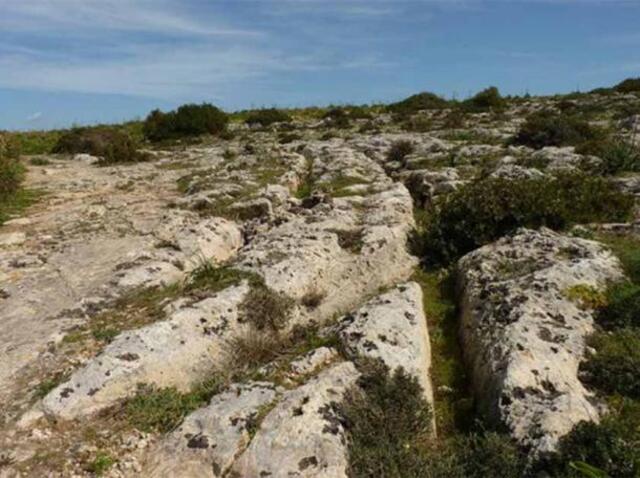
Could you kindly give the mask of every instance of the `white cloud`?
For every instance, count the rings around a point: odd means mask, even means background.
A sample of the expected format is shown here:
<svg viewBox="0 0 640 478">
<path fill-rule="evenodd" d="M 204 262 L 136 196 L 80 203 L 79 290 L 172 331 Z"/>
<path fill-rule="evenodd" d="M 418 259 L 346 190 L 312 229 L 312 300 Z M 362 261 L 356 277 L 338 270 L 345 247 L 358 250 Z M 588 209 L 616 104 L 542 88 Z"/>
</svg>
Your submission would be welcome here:
<svg viewBox="0 0 640 478">
<path fill-rule="evenodd" d="M 129 95 L 170 99 L 212 98 L 241 80 L 279 73 L 378 68 L 389 66 L 375 55 L 363 55 L 345 48 L 343 43 L 329 47 L 319 39 L 310 45 L 282 43 L 265 32 L 254 29 L 236 28 L 223 20 L 216 9 L 204 8 L 202 3 L 179 0 L 0 0 L 3 9 L 0 18 L 0 34 L 11 32 L 0 45 L 0 87 L 36 90 Z M 361 15 L 373 15 L 384 2 L 371 5 L 357 0 L 339 3 L 339 8 Z M 315 2 L 302 2 L 311 5 L 321 5 Z"/>
<path fill-rule="evenodd" d="M 73 34 L 82 31 L 94 31 L 102 29 L 121 31 L 157 32 L 165 35 L 178 34 L 201 35 L 257 35 L 256 31 L 232 28 L 208 18 L 204 21 L 193 13 L 187 13 L 183 3 L 175 0 L 3 0 L 0 27 L 5 31 L 30 31 L 43 32 L 65 28 L 77 29 L 67 32 Z"/>
<path fill-rule="evenodd" d="M 27 117 L 26 120 L 27 123 L 35 122 L 41 119 L 43 115 L 42 112 L 35 112 Z"/>
<path fill-rule="evenodd" d="M 119 94 L 163 98 L 186 98 L 198 96 L 212 97 L 216 95 L 216 90 L 229 85 L 236 81 L 281 72 L 379 68 L 389 65 L 372 56 L 360 58 L 342 58 L 324 57 L 319 54 L 304 56 L 292 56 L 261 48 L 237 46 L 216 49 L 208 44 L 167 48 L 162 45 L 152 45 L 124 48 L 117 59 L 106 61 L 67 60 L 63 61 L 20 55 L 0 56 L 0 87 L 92 93 Z"/>
</svg>

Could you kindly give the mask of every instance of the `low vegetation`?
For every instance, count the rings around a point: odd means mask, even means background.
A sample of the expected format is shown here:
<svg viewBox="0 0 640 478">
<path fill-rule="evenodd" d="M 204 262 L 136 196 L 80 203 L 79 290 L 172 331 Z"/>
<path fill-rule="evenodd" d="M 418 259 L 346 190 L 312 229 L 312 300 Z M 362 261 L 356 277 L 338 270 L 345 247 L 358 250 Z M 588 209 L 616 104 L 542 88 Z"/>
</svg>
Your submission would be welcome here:
<svg viewBox="0 0 640 478">
<path fill-rule="evenodd" d="M 508 103 L 506 101 L 501 95 L 497 87 L 491 86 L 481 91 L 472 97 L 462 102 L 461 106 L 465 111 L 472 112 L 481 112 L 498 111 L 504 109 Z"/>
<path fill-rule="evenodd" d="M 576 152 L 583 154 L 595 155 L 601 159 L 601 163 L 592 168 L 593 172 L 604 175 L 613 175 L 625 172 L 636 172 L 640 171 L 640 149 L 633 143 L 627 140 L 613 137 L 606 138 L 585 143 L 576 148 Z"/>
<path fill-rule="evenodd" d="M 98 452 L 94 459 L 87 465 L 86 470 L 92 473 L 96 476 L 101 476 L 109 470 L 117 461 L 116 459 L 109 454 L 104 452 Z"/>
<path fill-rule="evenodd" d="M 429 406 L 422 396 L 422 390 L 416 379 L 401 369 L 395 370 L 391 376 L 385 365 L 378 361 L 370 361 L 361 366 L 363 374 L 358 382 L 359 387 L 352 390 L 346 398 L 340 409 L 348 433 L 350 465 L 349 474 L 352 478 L 380 476 L 389 477 L 415 477 L 424 476 L 425 456 L 425 443 L 432 438 L 432 414 Z"/>
<path fill-rule="evenodd" d="M 640 77 L 638 78 L 629 78 L 624 80 L 616 85 L 613 89 L 621 93 L 625 93 L 640 92 Z"/>
<path fill-rule="evenodd" d="M 253 273 L 226 266 L 220 266 L 215 264 L 210 261 L 202 261 L 196 268 L 192 270 L 184 286 L 186 293 L 197 294 L 198 292 L 215 293 L 233 285 L 237 285 L 243 280 L 247 280 L 250 285 L 258 287 L 263 284 L 262 278 Z"/>
<path fill-rule="evenodd" d="M 19 159 L 19 150 L 15 139 L 8 135 L 0 134 L 0 202 L 4 201 L 11 195 L 15 194 L 19 188 L 24 176 L 24 168 Z"/>
<path fill-rule="evenodd" d="M 401 101 L 389 105 L 388 108 L 391 112 L 403 115 L 408 115 L 413 114 L 419 111 L 426 110 L 441 109 L 449 107 L 450 102 L 435 94 L 430 92 L 423 92 L 411 96 Z"/>
<path fill-rule="evenodd" d="M 143 128 L 144 137 L 153 142 L 178 139 L 186 137 L 192 137 L 206 134 L 221 135 L 227 130 L 228 116 L 225 112 L 210 104 L 205 103 L 201 105 L 189 104 L 180 106 L 177 110 L 166 113 L 156 110 L 152 111 L 145 120 Z"/>
<path fill-rule="evenodd" d="M 606 180 L 577 173 L 565 173 L 553 178 L 507 180 L 502 178 L 487 178 L 474 182 L 447 196 L 436 204 L 433 212 L 425 222 L 421 238 L 422 255 L 427 263 L 445 264 L 520 227 L 536 228 L 544 226 L 559 230 L 577 223 L 625 221 L 633 209 L 633 198 L 620 192 Z"/>
<path fill-rule="evenodd" d="M 209 402 L 211 397 L 221 391 L 223 384 L 219 379 L 214 378 L 198 385 L 189 392 L 183 394 L 174 388 L 159 388 L 147 385 L 140 385 L 136 395 L 127 401 L 124 407 L 124 415 L 127 421 L 141 431 L 164 433 L 171 431 L 181 423 L 185 416 Z"/>
<path fill-rule="evenodd" d="M 635 399 L 640 399 L 640 343 L 640 328 L 625 328 L 606 333 L 597 333 L 590 339 L 589 344 L 595 351 L 594 355 L 582 365 L 583 379 L 590 386 L 608 395 L 620 394 Z"/>
<path fill-rule="evenodd" d="M 591 351 L 580 366 L 580 379 L 598 394 L 599 398 L 607 402 L 609 411 L 600 423 L 581 422 L 566 436 L 562 438 L 557 455 L 550 460 L 549 468 L 556 473 L 552 476 L 575 477 L 586 476 L 631 478 L 640 476 L 640 376 L 637 372 L 640 368 L 640 288 L 637 281 L 640 262 L 640 250 L 635 239 L 624 236 L 605 236 L 599 238 L 606 241 L 619 256 L 628 274 L 629 281 L 612 285 L 607 292 L 605 299 L 596 312 L 597 331 L 588 340 Z M 584 475 L 581 470 L 592 473 Z"/>
<path fill-rule="evenodd" d="M 381 362 L 367 360 L 360 363 L 361 377 L 358 382 L 359 387 L 351 390 L 339 409 L 348 436 L 349 452 L 349 476 L 355 478 L 381 476 L 392 478 L 480 478 L 498 475 L 502 478 L 519 478 L 525 475 L 525 456 L 506 436 L 497 433 L 480 431 L 445 439 L 436 440 L 433 434 L 431 409 L 423 397 L 423 390 L 415 379 L 400 368 L 391 373 Z"/>
<path fill-rule="evenodd" d="M 550 461 L 545 468 L 551 472 L 551 476 L 562 478 L 637 478 L 640 474 L 640 405 L 626 399 L 620 399 L 611 404 L 613 408 L 608 416 L 598 424 L 591 422 L 581 422 L 567 435 L 561 439 L 558 452 Z M 586 474 L 579 470 L 591 470 L 593 474 Z"/>
<path fill-rule="evenodd" d="M 244 123 L 253 126 L 267 127 L 275 123 L 287 122 L 291 121 L 291 117 L 284 111 L 274 108 L 270 108 L 266 109 L 255 110 L 248 113 Z"/>
<path fill-rule="evenodd" d="M 412 277 L 423 289 L 423 304 L 429 330 L 432 354 L 431 376 L 435 401 L 433 410 L 439 437 L 452 437 L 461 431 L 469 431 L 472 425 L 474 401 L 470 392 L 470 385 L 459 339 L 459 325 L 457 312 L 454 275 L 445 269 L 428 271 L 419 268 Z"/>
<path fill-rule="evenodd" d="M 92 155 L 100 158 L 100 165 L 109 165 L 113 164 L 138 162 L 148 160 L 147 156 L 138 150 L 138 144 L 126 133 L 109 127 L 93 127 L 91 128 L 75 128 L 61 135 L 52 151 L 54 153 L 77 154 L 83 153 Z"/>
<path fill-rule="evenodd" d="M 598 325 L 606 330 L 612 330 L 630 327 L 636 327 L 640 328 L 640 286 L 630 282 L 625 282 L 611 287 L 607 293 L 604 306 L 599 309 L 597 315 L 597 321 Z"/>
<path fill-rule="evenodd" d="M 282 330 L 287 324 L 290 318 L 295 302 L 290 298 L 283 294 L 273 290 L 264 285 L 260 285 L 251 288 L 240 306 L 240 311 L 241 321 L 249 323 L 256 331 L 267 331 L 276 332 Z"/>
<path fill-rule="evenodd" d="M 388 151 L 386 156 L 386 160 L 389 161 L 403 162 L 406 156 L 410 155 L 414 152 L 415 148 L 414 144 L 410 141 L 406 140 L 400 140 L 393 143 Z"/>
<path fill-rule="evenodd" d="M 7 220 L 27 207 L 34 202 L 40 194 L 35 191 L 25 189 L 21 187 L 24 179 L 26 170 L 20 159 L 20 152 L 19 143 L 13 135 L 0 133 L 0 225 Z"/>
<path fill-rule="evenodd" d="M 514 144 L 528 146 L 537 150 L 547 146 L 576 146 L 604 138 L 604 132 L 593 127 L 586 121 L 579 116 L 565 113 L 555 113 L 551 111 L 544 111 L 529 115 L 513 140 Z"/>
<path fill-rule="evenodd" d="M 351 127 L 351 118 L 348 111 L 344 108 L 331 108 L 324 114 L 323 119 L 327 120 L 328 124 L 333 127 L 340 129 L 345 129 Z"/>
</svg>

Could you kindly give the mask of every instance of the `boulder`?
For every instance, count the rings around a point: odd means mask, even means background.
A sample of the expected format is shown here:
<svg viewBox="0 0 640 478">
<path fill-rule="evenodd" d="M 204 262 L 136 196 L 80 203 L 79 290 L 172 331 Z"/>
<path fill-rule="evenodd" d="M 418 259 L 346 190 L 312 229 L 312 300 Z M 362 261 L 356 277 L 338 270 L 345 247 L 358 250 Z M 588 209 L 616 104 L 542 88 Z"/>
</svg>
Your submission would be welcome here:
<svg viewBox="0 0 640 478">
<path fill-rule="evenodd" d="M 280 394 L 272 384 L 263 382 L 250 382 L 246 384 L 235 384 L 227 391 L 212 398 L 208 406 L 200 409 L 188 416 L 179 428 L 162 440 L 158 446 L 149 452 L 149 459 L 145 466 L 144 476 L 156 478 L 172 478 L 178 476 L 184 478 L 220 478 L 227 475 L 236 458 L 244 450 L 251 440 L 250 429 L 262 409 L 271 405 Z"/>
<path fill-rule="evenodd" d="M 350 362 L 342 362 L 324 371 L 301 387 L 285 393 L 281 401 L 266 415 L 250 445 L 233 466 L 231 476 L 235 473 L 239 476 L 249 478 L 269 477 L 282 478 L 294 476 L 301 477 L 347 478 L 348 459 L 345 432 L 336 411 L 336 404 L 342 400 L 346 391 L 355 384 L 359 375 L 354 365 Z"/>
<path fill-rule="evenodd" d="M 461 333 L 465 358 L 469 366 L 476 398 L 481 410 L 490 421 L 506 426 L 514 438 L 534 455 L 555 450 L 559 439 L 581 421 L 598 421 L 601 411 L 593 394 L 584 387 L 578 378 L 578 367 L 585 351 L 585 338 L 594 331 L 593 312 L 575 300 L 575 291 L 602 291 L 609 282 L 621 279 L 623 274 L 618 260 L 606 249 L 596 242 L 563 236 L 546 229 L 538 231 L 522 229 L 513 235 L 481 248 L 463 257 L 458 263 L 461 300 Z"/>
<path fill-rule="evenodd" d="M 399 367 L 417 378 L 424 391 L 424 397 L 429 404 L 433 406 L 433 393 L 430 375 L 431 361 L 430 342 L 426 319 L 423 308 L 423 295 L 420 286 L 413 281 L 395 287 L 389 291 L 370 300 L 352 314 L 348 315 L 341 320 L 339 327 L 339 333 L 347 351 L 353 356 L 369 357 L 382 360 L 392 372 Z"/>
</svg>

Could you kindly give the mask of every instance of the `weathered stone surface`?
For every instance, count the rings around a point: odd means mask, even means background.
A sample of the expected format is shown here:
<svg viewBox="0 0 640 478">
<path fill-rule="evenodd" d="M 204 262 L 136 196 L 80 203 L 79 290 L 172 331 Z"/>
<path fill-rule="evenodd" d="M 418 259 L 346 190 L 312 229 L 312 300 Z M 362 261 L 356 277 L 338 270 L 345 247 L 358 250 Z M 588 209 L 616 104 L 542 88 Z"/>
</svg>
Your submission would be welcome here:
<svg viewBox="0 0 640 478">
<path fill-rule="evenodd" d="M 539 179 L 544 178 L 544 173 L 535 168 L 527 168 L 517 165 L 507 164 L 499 167 L 490 175 L 491 177 L 511 180 L 534 179 Z"/>
<path fill-rule="evenodd" d="M 404 171 L 397 175 L 398 179 L 402 181 L 410 191 L 412 196 L 417 203 L 423 206 L 428 207 L 438 195 L 452 193 L 467 182 L 462 180 L 458 172 L 455 168 L 443 168 L 437 171 L 426 170 L 424 169 Z"/>
<path fill-rule="evenodd" d="M 391 182 L 383 171 L 362 154 L 329 149 L 321 152 L 317 173 L 326 182 L 348 170 L 364 174 L 371 165 L 370 179 L 380 185 L 381 191 L 370 195 L 336 199 L 334 205 L 326 204 L 285 215 L 286 221 L 273 227 L 258 227 L 249 244 L 239 252 L 237 267 L 259 274 L 270 288 L 299 300 L 321 283 L 324 298 L 316 308 L 293 314 L 291 324 L 321 323 L 343 310 L 348 310 L 358 305 L 362 298 L 409 276 L 416 261 L 407 253 L 406 240 L 413 223 L 411 199 L 405 187 Z M 244 330 L 244 326 L 237 322 L 238 308 L 246 289 L 232 288 L 204 301 L 176 310 L 169 319 L 120 336 L 85 367 L 47 396 L 43 402 L 44 411 L 49 415 L 67 418 L 92 413 L 132 394 L 137 383 L 142 382 L 185 389 L 223 362 L 222 347 L 225 341 Z M 170 350 L 170 366 L 161 358 L 165 350 Z M 121 361 L 121 356 L 135 356 L 137 360 Z"/>
<path fill-rule="evenodd" d="M 294 377 L 301 377 L 310 374 L 330 362 L 336 359 L 339 355 L 337 351 L 333 348 L 327 347 L 320 347 L 309 352 L 302 357 L 293 361 L 289 366 L 290 375 Z"/>
<path fill-rule="evenodd" d="M 141 163 L 121 168 L 98 168 L 83 161 L 57 159 L 45 168 L 30 168 L 26 187 L 48 191 L 29 218 L 10 221 L 2 227 L 2 234 L 24 238 L 23 244 L 0 248 L 0 282 L 4 291 L 1 308 L 2 333 L 0 340 L 0 399 L 14 392 L 21 369 L 32 364 L 63 336 L 64 330 L 84 323 L 90 315 L 132 289 L 139 287 L 159 285 L 181 280 L 197 259 L 227 260 L 242 245 L 240 228 L 227 220 L 202 218 L 195 213 L 168 209 L 167 205 L 177 194 L 175 183 L 181 173 L 167 169 L 159 175 L 154 163 Z M 210 154 L 208 158 L 214 165 L 221 157 Z M 91 298 L 91 307 L 87 307 L 87 298 Z"/>
<path fill-rule="evenodd" d="M 43 399 L 42 408 L 45 414 L 66 419 L 89 414 L 109 406 L 134 393 L 139 383 L 150 383 L 159 386 L 173 386 L 185 391 L 214 368 L 223 358 L 223 344 L 232 332 L 238 332 L 238 306 L 249 289 L 247 284 L 231 287 L 211 297 L 192 305 L 183 307 L 174 312 L 169 320 L 155 323 L 143 328 L 121 334 L 98 356 L 85 367 L 73 374 L 69 381 L 60 385 Z"/>
<path fill-rule="evenodd" d="M 426 319 L 423 308 L 423 295 L 420 287 L 415 281 L 395 286 L 392 290 L 370 300 L 352 314 L 347 315 L 340 323 L 340 335 L 348 351 L 353 355 L 381 359 L 392 372 L 400 366 L 417 378 L 424 391 L 425 400 L 433 406 L 433 393 L 430 375 L 431 361 L 431 349 Z"/>
<path fill-rule="evenodd" d="M 346 478 L 348 462 L 344 431 L 335 411 L 335 405 L 341 401 L 346 391 L 357 382 L 358 373 L 351 362 L 343 362 L 324 371 L 319 375 L 302 386 L 286 393 L 278 404 L 264 419 L 250 445 L 233 466 L 232 471 L 243 477 L 256 478 L 267 476 L 276 478 L 293 476 L 302 477 Z"/>
<path fill-rule="evenodd" d="M 161 441 L 159 445 L 150 451 L 143 476 L 158 478 L 171 478 L 175 477 L 190 478 L 208 477 L 216 478 L 225 476 L 236 458 L 250 442 L 249 428 L 262 409 L 270 406 L 278 398 L 278 393 L 272 384 L 261 382 L 250 382 L 246 384 L 231 386 L 229 390 L 213 398 L 207 407 L 201 408 L 187 417 L 181 426 Z"/>
<path fill-rule="evenodd" d="M 560 437 L 569 432 L 581 420 L 598 421 L 600 411 L 592 395 L 578 380 L 578 367 L 585 349 L 585 339 L 593 330 L 593 314 L 570 299 L 570 289 L 579 285 L 601 289 L 610 281 L 620 279 L 622 274 L 619 262 L 611 253 L 595 242 L 563 236 L 547 230 L 535 231 L 523 229 L 515 234 L 472 252 L 459 261 L 461 301 L 463 350 L 470 367 L 475 393 L 481 409 L 492 421 L 503 423 L 520 443 L 531 448 L 533 454 L 554 450 Z"/>
</svg>

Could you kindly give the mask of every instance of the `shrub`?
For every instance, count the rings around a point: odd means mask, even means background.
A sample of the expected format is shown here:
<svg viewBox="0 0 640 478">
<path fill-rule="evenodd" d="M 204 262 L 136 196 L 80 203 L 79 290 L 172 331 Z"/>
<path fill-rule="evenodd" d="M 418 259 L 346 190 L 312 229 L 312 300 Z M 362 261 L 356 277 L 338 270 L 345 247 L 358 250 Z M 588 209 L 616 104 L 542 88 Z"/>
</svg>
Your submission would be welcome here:
<svg viewBox="0 0 640 478">
<path fill-rule="evenodd" d="M 640 329 L 625 328 L 609 333 L 598 333 L 591 337 L 589 343 L 597 352 L 581 365 L 581 370 L 584 374 L 584 382 L 607 394 L 619 394 L 633 398 L 640 398 Z"/>
<path fill-rule="evenodd" d="M 458 460 L 466 472 L 461 476 L 473 478 L 481 478 L 493 476 L 499 476 L 503 478 L 520 478 L 525 476 L 526 458 L 516 445 L 508 436 L 492 432 L 474 433 L 458 439 L 455 445 Z"/>
<path fill-rule="evenodd" d="M 248 330 L 243 333 L 234 335 L 224 344 L 223 349 L 226 359 L 225 370 L 233 376 L 256 369 L 274 361 L 285 351 L 290 344 L 286 337 L 281 334 L 265 331 Z"/>
<path fill-rule="evenodd" d="M 386 158 L 387 161 L 393 161 L 402 162 L 406 156 L 413 153 L 415 148 L 413 142 L 406 140 L 400 140 L 393 143 L 387 153 Z"/>
<path fill-rule="evenodd" d="M 622 263 L 625 273 L 631 281 L 640 284 L 640 239 L 634 235 L 609 233 L 610 234 L 600 234 L 596 237 L 610 247 L 614 254 L 619 258 Z"/>
<path fill-rule="evenodd" d="M 347 433 L 349 450 L 349 477 L 363 477 L 410 478 L 482 478 L 493 476 L 504 478 L 519 478 L 524 476 L 525 456 L 507 436 L 491 432 L 470 434 L 437 441 L 432 437 L 432 411 L 423 397 L 423 391 L 416 379 L 399 368 L 393 373 L 379 360 L 361 360 L 359 369 L 362 373 L 357 387 L 348 392 L 342 404 L 337 407 Z"/>
<path fill-rule="evenodd" d="M 345 129 L 349 127 L 351 123 L 350 118 L 347 112 L 344 108 L 331 108 L 324 114 L 323 118 L 329 121 L 331 125 L 337 128 L 341 129 Z"/>
<path fill-rule="evenodd" d="M 624 80 L 616 85 L 614 89 L 619 92 L 626 93 L 640 91 L 640 77 L 638 78 L 629 78 Z"/>
<path fill-rule="evenodd" d="M 636 403 L 625 401 L 620 412 L 615 412 L 602 420 L 600 424 L 589 422 L 581 422 L 567 435 L 560 440 L 557 456 L 552 458 L 549 468 L 553 476 L 578 478 L 586 476 L 571 468 L 571 463 L 582 462 L 605 472 L 606 476 L 618 478 L 637 478 L 640 474 L 640 406 Z"/>
<path fill-rule="evenodd" d="M 431 433 L 432 414 L 429 406 L 422 396 L 422 389 L 417 380 L 402 369 L 397 369 L 391 376 L 387 367 L 380 361 L 366 361 L 362 368 L 362 375 L 358 381 L 359 388 L 352 389 L 339 407 L 339 413 L 343 420 L 348 435 L 349 451 L 349 476 L 354 478 L 363 477 L 423 477 L 426 460 L 425 450 L 422 445 Z"/>
<path fill-rule="evenodd" d="M 492 86 L 481 91 L 471 98 L 462 102 L 462 107 L 466 110 L 472 112 L 480 112 L 503 109 L 506 105 L 506 101 L 500 94 L 498 89 Z"/>
<path fill-rule="evenodd" d="M 285 327 L 290 317 L 294 304 L 293 299 L 281 293 L 275 291 L 265 286 L 253 286 L 241 304 L 240 309 L 241 321 L 250 323 L 256 330 L 279 331 Z"/>
<path fill-rule="evenodd" d="M 53 153 L 59 153 L 76 154 L 83 153 L 93 155 L 101 158 L 101 165 L 142 161 L 147 159 L 145 154 L 140 153 L 137 149 L 137 144 L 128 134 L 112 128 L 102 127 L 94 128 L 75 128 L 63 134 L 59 139 L 53 149 Z"/>
<path fill-rule="evenodd" d="M 248 125 L 258 125 L 262 127 L 270 126 L 272 124 L 282 122 L 287 122 L 291 121 L 291 117 L 284 111 L 274 108 L 267 109 L 262 109 L 253 111 L 249 113 L 245 121 Z"/>
<path fill-rule="evenodd" d="M 24 177 L 24 168 L 19 159 L 19 153 L 17 145 L 14 139 L 8 135 L 4 135 L 0 134 L 0 202 L 4 200 L 17 191 Z"/>
<path fill-rule="evenodd" d="M 177 110 L 166 113 L 156 110 L 152 111 L 145 120 L 143 128 L 143 135 L 151 141 L 158 141 L 203 135 L 204 134 L 215 134 L 220 135 L 226 131 L 228 120 L 227 114 L 211 104 L 203 103 L 202 105 L 188 104 L 180 106 Z"/>
<path fill-rule="evenodd" d="M 606 138 L 601 140 L 594 140 L 583 144 L 576 148 L 576 153 L 594 155 L 600 157 L 603 161 L 597 168 L 598 173 L 606 175 L 611 175 L 623 172 L 635 172 L 640 171 L 640 150 L 633 143 L 620 139 L 610 138 Z"/>
<path fill-rule="evenodd" d="M 391 112 L 397 113 L 402 115 L 411 114 L 422 110 L 441 109 L 445 108 L 449 106 L 449 102 L 433 93 L 429 92 L 423 92 L 411 96 L 401 101 L 389 105 L 388 108 Z"/>
<path fill-rule="evenodd" d="M 606 300 L 606 305 L 599 310 L 596 318 L 598 324 L 607 330 L 628 327 L 640 327 L 640 286 L 626 282 L 612 287 L 608 290 Z"/>
<path fill-rule="evenodd" d="M 454 129 L 463 128 L 467 119 L 467 115 L 464 110 L 459 108 L 455 108 L 450 111 L 444 119 L 443 124 L 443 129 Z"/>
<path fill-rule="evenodd" d="M 348 116 L 352 119 L 370 120 L 374 117 L 371 112 L 370 107 L 364 106 L 347 106 Z"/>
<path fill-rule="evenodd" d="M 578 173 L 563 173 L 554 178 L 521 179 L 485 178 L 470 184 L 447 196 L 436 204 L 435 210 L 427 220 L 421 246 L 426 263 L 445 264 L 520 227 L 549 227 L 553 229 L 562 229 L 573 224 L 580 223 L 627 220 L 633 208 L 633 198 L 620 192 L 607 180 Z"/>
<path fill-rule="evenodd" d="M 563 114 L 558 114 L 547 111 L 532 114 L 526 120 L 513 140 L 515 144 L 523 145 L 538 149 L 548 146 L 566 146 L 570 145 L 575 146 L 590 141 L 594 140 L 603 136 L 602 132 L 590 126 L 589 123 L 573 115 Z"/>
</svg>

